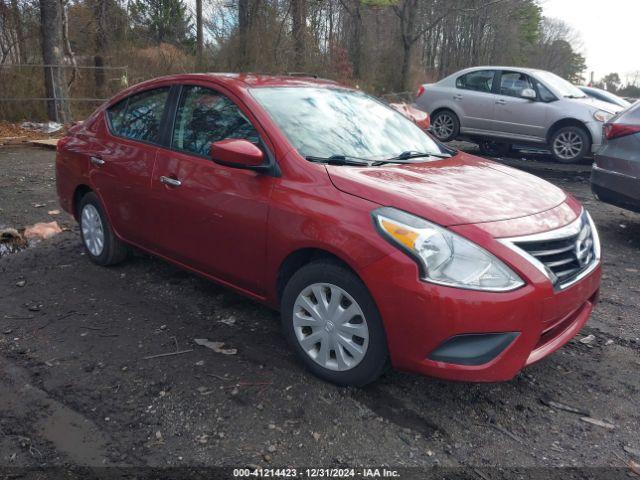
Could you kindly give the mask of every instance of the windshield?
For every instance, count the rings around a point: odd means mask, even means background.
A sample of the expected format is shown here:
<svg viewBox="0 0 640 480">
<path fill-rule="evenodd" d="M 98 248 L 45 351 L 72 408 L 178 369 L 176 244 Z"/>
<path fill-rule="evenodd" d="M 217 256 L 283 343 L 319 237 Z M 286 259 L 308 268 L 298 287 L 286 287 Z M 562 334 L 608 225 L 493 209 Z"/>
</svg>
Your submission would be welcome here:
<svg viewBox="0 0 640 480">
<path fill-rule="evenodd" d="M 342 89 L 306 87 L 270 87 L 253 89 L 252 94 L 268 113 L 300 154 L 305 157 L 326 157 L 339 156 L 372 160 L 380 160 L 396 156 L 407 151 L 429 153 L 442 156 L 443 152 L 435 141 L 412 122 L 399 113 L 371 97 L 361 92 Z"/>
<path fill-rule="evenodd" d="M 538 71 L 537 74 L 540 79 L 558 95 L 562 97 L 573 98 L 585 98 L 588 96 L 578 88 L 566 80 L 550 72 L 544 71 Z"/>
</svg>

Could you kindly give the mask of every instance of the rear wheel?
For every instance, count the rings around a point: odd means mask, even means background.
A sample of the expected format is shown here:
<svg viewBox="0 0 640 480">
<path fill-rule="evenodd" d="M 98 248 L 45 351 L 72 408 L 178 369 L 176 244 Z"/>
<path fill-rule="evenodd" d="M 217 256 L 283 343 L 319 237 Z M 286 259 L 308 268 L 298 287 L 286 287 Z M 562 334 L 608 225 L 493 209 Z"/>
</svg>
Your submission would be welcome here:
<svg viewBox="0 0 640 480">
<path fill-rule="evenodd" d="M 431 130 L 438 139 L 443 142 L 448 142 L 453 140 L 458 137 L 460 130 L 460 123 L 456 114 L 449 110 L 442 110 L 435 113 L 431 120 Z"/>
<path fill-rule="evenodd" d="M 90 192 L 83 196 L 78 205 L 78 209 L 81 237 L 87 254 L 92 261 L 97 264 L 103 266 L 114 265 L 123 261 L 126 257 L 128 252 L 128 248 L 126 244 L 116 237 L 112 229 L 109 224 L 103 208 L 96 194 L 92 192 Z"/>
<path fill-rule="evenodd" d="M 376 380 L 384 370 L 388 357 L 386 339 L 380 316 L 372 298 L 362 281 L 352 272 L 338 263 L 326 261 L 307 264 L 294 274 L 284 290 L 281 308 L 283 330 L 291 346 L 307 368 L 320 378 L 342 386 L 363 386 Z"/>
<path fill-rule="evenodd" d="M 591 141 L 588 134 L 583 128 L 575 126 L 569 126 L 558 129 L 552 136 L 550 143 L 551 150 L 554 157 L 558 162 L 565 163 L 579 163 L 591 149 Z"/>
</svg>

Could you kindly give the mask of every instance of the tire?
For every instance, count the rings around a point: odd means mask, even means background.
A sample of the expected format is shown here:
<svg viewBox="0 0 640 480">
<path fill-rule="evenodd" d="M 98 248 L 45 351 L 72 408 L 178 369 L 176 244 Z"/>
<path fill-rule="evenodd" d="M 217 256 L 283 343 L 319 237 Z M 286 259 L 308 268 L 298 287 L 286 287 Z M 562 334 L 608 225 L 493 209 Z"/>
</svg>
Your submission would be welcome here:
<svg viewBox="0 0 640 480">
<path fill-rule="evenodd" d="M 127 256 L 128 252 L 128 248 L 126 244 L 116 237 L 108 221 L 100 201 L 95 193 L 89 192 L 82 197 L 78 205 L 78 216 L 82 241 L 86 252 L 92 262 L 102 266 L 108 266 L 115 265 L 122 262 Z"/>
<path fill-rule="evenodd" d="M 452 141 L 458 137 L 460 130 L 460 124 L 458 116 L 450 110 L 440 110 L 434 114 L 431 120 L 431 130 L 438 140 L 445 142 Z"/>
<path fill-rule="evenodd" d="M 578 163 L 591 151 L 591 141 L 589 135 L 585 129 L 577 126 L 569 126 L 563 127 L 554 132 L 550 140 L 550 148 L 553 156 L 558 162 L 567 164 Z"/>
<path fill-rule="evenodd" d="M 511 144 L 507 143 L 490 140 L 481 140 L 478 144 L 480 151 L 483 155 L 494 157 L 508 156 L 509 153 L 511 153 L 512 148 Z"/>
<path fill-rule="evenodd" d="M 388 356 L 386 337 L 379 312 L 367 288 L 355 274 L 337 262 L 329 261 L 319 261 L 305 265 L 292 276 L 284 290 L 281 302 L 282 327 L 287 340 L 300 359 L 310 371 L 320 378 L 337 385 L 362 387 L 376 380 L 387 366 Z M 322 305 L 334 306 L 338 309 L 336 314 L 330 315 Z M 316 295 L 320 296 L 327 303 L 320 303 Z M 332 298 L 336 303 L 331 303 Z"/>
</svg>

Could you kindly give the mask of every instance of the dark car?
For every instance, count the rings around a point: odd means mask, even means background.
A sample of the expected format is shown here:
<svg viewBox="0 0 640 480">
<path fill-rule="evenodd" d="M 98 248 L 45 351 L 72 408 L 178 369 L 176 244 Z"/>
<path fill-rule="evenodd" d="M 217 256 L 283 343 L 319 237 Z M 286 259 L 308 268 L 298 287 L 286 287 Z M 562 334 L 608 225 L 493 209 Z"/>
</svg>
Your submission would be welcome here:
<svg viewBox="0 0 640 480">
<path fill-rule="evenodd" d="M 601 89 L 592 87 L 582 86 L 577 87 L 583 92 L 589 96 L 593 98 L 625 108 L 625 109 L 631 106 L 631 103 L 624 99 L 608 91 Z"/>
<path fill-rule="evenodd" d="M 592 189 L 597 198 L 602 201 L 634 211 L 640 212 L 640 103 L 636 103 L 632 108 L 624 112 L 605 125 L 604 130 L 606 139 L 603 147 L 596 155 L 591 179 Z"/>
</svg>

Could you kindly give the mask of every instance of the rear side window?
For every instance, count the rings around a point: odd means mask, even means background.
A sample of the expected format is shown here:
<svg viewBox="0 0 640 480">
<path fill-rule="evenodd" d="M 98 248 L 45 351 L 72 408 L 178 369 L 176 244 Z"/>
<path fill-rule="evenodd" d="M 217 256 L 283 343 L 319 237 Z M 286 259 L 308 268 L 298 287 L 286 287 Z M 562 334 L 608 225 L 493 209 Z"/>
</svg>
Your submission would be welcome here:
<svg viewBox="0 0 640 480">
<path fill-rule="evenodd" d="M 107 112 L 111 129 L 115 135 L 131 139 L 158 144 L 160 135 L 160 126 L 169 92 L 169 86 L 133 95 L 112 106 Z"/>
<path fill-rule="evenodd" d="M 460 89 L 490 93 L 492 90 L 495 71 L 489 70 L 484 70 L 482 71 L 477 71 L 466 74 L 460 77 L 456 81 L 456 87 Z"/>
<path fill-rule="evenodd" d="M 174 126 L 172 148 L 203 156 L 209 156 L 211 143 L 230 138 L 237 139 L 245 139 L 255 144 L 259 143 L 259 134 L 238 107 L 227 97 L 211 89 L 198 86 L 185 86 L 183 88 Z"/>
<path fill-rule="evenodd" d="M 534 87 L 529 76 L 518 72 L 503 72 L 501 76 L 500 94 L 502 95 L 516 97 L 521 97 L 524 89 L 533 89 Z"/>
</svg>

